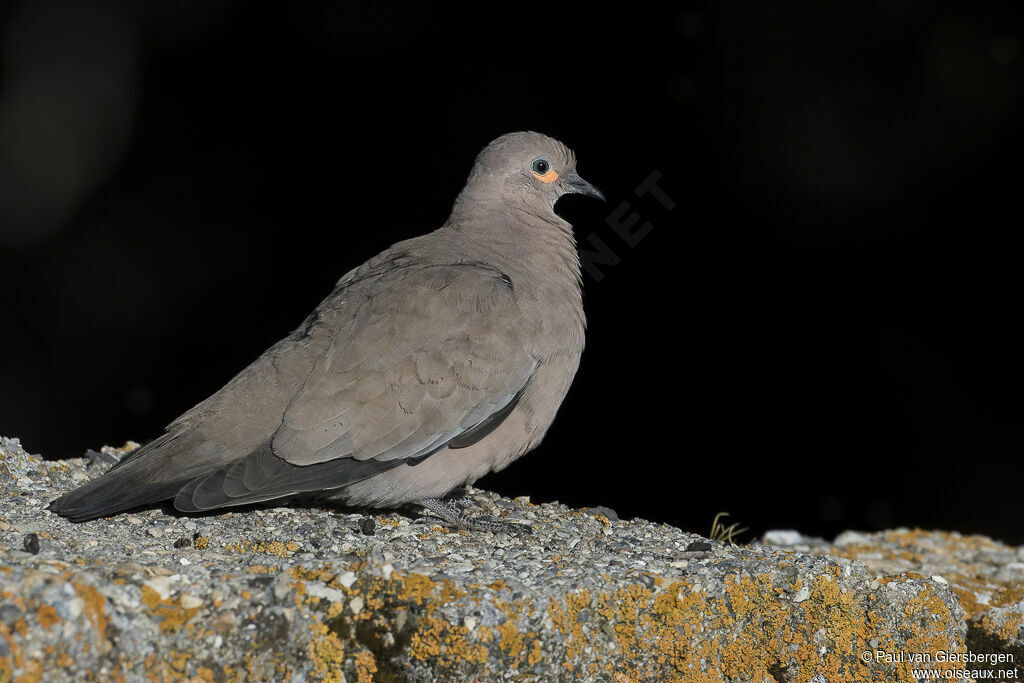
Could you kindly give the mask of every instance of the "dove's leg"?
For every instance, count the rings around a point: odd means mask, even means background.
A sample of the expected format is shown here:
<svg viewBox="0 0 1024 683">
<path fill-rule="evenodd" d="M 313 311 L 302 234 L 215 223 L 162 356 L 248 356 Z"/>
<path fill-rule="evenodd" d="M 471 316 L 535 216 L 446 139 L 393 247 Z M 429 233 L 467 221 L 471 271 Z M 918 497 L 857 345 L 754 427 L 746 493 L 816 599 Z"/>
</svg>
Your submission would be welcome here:
<svg viewBox="0 0 1024 683">
<path fill-rule="evenodd" d="M 529 525 L 502 521 L 486 516 L 470 516 L 459 506 L 453 502 L 445 499 L 432 498 L 419 501 L 418 505 L 423 507 L 445 522 L 454 527 L 471 531 L 491 532 L 496 533 L 503 532 L 513 534 L 518 533 L 529 534 L 533 532 Z"/>
</svg>

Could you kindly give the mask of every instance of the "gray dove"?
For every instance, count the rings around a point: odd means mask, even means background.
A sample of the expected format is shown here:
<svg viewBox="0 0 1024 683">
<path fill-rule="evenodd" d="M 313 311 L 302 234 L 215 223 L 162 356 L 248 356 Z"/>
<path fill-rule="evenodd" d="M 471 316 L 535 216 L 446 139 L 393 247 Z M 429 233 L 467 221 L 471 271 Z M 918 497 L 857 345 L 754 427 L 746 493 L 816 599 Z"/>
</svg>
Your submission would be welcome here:
<svg viewBox="0 0 1024 683">
<path fill-rule="evenodd" d="M 192 513 L 299 496 L 313 497 L 355 507 L 390 508 L 416 503 L 454 527 L 486 531 L 529 530 L 523 526 L 465 513 L 447 494 L 507 465 L 538 445 L 555 417 L 579 366 L 585 331 L 580 264 L 571 225 L 553 212 L 556 201 L 567 192 L 604 198 L 576 173 L 576 155 L 561 142 L 535 132 L 516 132 L 495 139 L 479 155 L 447 221 L 436 231 L 396 244 L 345 275 L 302 325 L 268 350 L 219 390 L 168 425 L 164 434 L 124 458 L 104 475 L 50 503 L 49 509 L 76 522 L 170 499 L 177 510 Z"/>
</svg>

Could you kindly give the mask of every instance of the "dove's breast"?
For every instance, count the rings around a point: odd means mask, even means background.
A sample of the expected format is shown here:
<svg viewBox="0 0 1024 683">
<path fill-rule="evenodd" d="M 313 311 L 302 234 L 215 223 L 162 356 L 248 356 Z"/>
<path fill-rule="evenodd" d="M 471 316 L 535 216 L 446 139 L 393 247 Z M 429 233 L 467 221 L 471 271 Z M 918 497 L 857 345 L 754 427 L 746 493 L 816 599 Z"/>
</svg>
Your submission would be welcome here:
<svg viewBox="0 0 1024 683">
<path fill-rule="evenodd" d="M 552 268 L 540 274 L 524 272 L 514 264 L 502 264 L 501 270 L 509 275 L 520 313 L 518 324 L 521 339 L 536 362 L 536 367 L 513 409 L 491 433 L 467 447 L 446 447 L 415 463 L 402 465 L 333 493 L 331 499 L 357 506 L 392 507 L 425 499 L 442 497 L 457 487 L 473 483 L 488 473 L 502 469 L 538 445 L 552 423 L 578 369 L 584 345 L 585 322 L 578 279 L 572 268 Z"/>
</svg>

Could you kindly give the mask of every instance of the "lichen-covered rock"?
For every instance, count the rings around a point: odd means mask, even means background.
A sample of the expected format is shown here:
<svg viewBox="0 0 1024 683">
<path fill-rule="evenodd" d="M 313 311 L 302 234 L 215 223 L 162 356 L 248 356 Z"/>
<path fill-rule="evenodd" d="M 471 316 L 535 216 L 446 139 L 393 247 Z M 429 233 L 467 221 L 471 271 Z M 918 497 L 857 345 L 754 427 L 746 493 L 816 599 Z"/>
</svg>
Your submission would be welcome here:
<svg viewBox="0 0 1024 683">
<path fill-rule="evenodd" d="M 1014 548 L 985 537 L 951 532 L 896 529 L 877 533 L 844 532 L 831 543 L 816 539 L 794 537 L 786 539 L 788 548 L 819 555 L 839 556 L 863 562 L 868 570 L 879 576 L 900 574 L 913 577 L 928 577 L 934 582 L 950 587 L 964 610 L 967 628 L 966 642 L 971 651 L 977 653 L 1002 653 L 1010 655 L 1011 662 L 972 662 L 970 668 L 995 672 L 1016 670 L 1016 679 L 1024 679 L 1024 547 Z M 781 537 L 767 535 L 765 540 L 777 544 Z"/>
<path fill-rule="evenodd" d="M 509 499 L 475 489 L 466 500 L 484 513 L 533 525 L 532 537 L 455 532 L 395 514 L 364 514 L 313 507 L 272 507 L 186 519 L 161 508 L 75 525 L 44 510 L 48 500 L 106 467 L 98 458 L 91 469 L 83 458 L 50 463 L 26 454 L 15 440 L 0 440 L 0 680 L 26 679 L 295 680 L 497 680 L 868 681 L 911 681 L 911 664 L 864 660 L 864 651 L 963 652 L 966 648 L 964 611 L 949 584 L 901 569 L 885 575 L 857 561 L 811 549 L 800 552 L 768 546 L 722 546 L 662 524 L 613 520 L 609 512 Z M 697 548 L 711 548 L 704 559 L 693 558 Z"/>
</svg>

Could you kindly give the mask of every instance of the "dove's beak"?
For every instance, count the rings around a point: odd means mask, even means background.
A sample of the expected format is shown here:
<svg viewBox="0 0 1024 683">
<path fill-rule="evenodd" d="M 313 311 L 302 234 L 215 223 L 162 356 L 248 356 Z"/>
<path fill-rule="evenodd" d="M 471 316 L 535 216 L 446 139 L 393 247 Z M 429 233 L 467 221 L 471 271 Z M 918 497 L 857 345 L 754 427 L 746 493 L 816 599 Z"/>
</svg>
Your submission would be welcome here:
<svg viewBox="0 0 1024 683">
<path fill-rule="evenodd" d="M 562 185 L 565 193 L 574 193 L 584 195 L 605 201 L 605 197 L 598 189 L 575 173 L 573 172 L 562 177 Z"/>
</svg>

